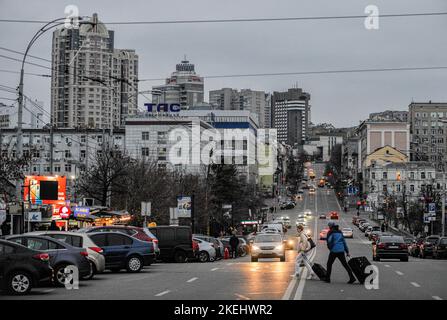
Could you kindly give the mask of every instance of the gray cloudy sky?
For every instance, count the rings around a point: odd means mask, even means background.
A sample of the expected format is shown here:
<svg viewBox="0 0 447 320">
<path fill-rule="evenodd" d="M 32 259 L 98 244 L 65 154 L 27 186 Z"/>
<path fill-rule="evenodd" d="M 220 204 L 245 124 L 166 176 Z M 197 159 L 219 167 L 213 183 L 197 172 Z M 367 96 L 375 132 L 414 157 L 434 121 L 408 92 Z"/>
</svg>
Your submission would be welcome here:
<svg viewBox="0 0 447 320">
<path fill-rule="evenodd" d="M 196 66 L 196 70 L 201 76 L 214 75 L 366 68 L 425 66 L 447 66 L 447 16 L 432 17 L 388 18 L 380 19 L 380 30 L 365 30 L 363 20 L 303 21 L 207 24 L 143 25 L 132 26 L 116 25 L 108 28 L 115 30 L 115 47 L 135 49 L 140 57 L 140 78 L 166 78 L 185 54 Z M 97 12 L 101 21 L 252 18 L 273 17 L 353 15 L 362 15 L 367 5 L 373 4 L 379 6 L 380 14 L 447 11 L 447 1 L 443 0 L 215 0 L 148 0 L 118 1 L 0 0 L 0 19 L 49 20 L 64 16 L 65 5 L 73 4 L 79 7 L 81 16 Z M 248 88 L 269 91 L 284 90 L 296 84 L 312 94 L 312 122 L 331 122 L 337 126 L 355 125 L 370 113 L 388 109 L 406 109 L 410 101 L 447 101 L 447 70 L 375 73 L 206 79 L 205 91 L 223 87 Z M 0 46 L 22 51 L 40 25 L 32 24 L 0 23 Z M 44 101 L 49 110 L 51 80 L 27 75 L 25 82 L 25 95 Z M 51 32 L 40 38 L 31 51 L 33 55 L 50 58 Z M 0 73 L 0 84 L 16 87 L 19 79 L 17 74 Z M 0 69 L 19 70 L 21 64 L 0 58 Z M 50 70 L 27 65 L 26 72 L 46 73 Z M 142 82 L 139 90 L 145 90 L 158 83 Z M 1 55 L 15 55 L 0 50 Z M 145 103 L 140 95 L 140 105 Z M 8 94 L 1 92 L 0 98 Z"/>
</svg>

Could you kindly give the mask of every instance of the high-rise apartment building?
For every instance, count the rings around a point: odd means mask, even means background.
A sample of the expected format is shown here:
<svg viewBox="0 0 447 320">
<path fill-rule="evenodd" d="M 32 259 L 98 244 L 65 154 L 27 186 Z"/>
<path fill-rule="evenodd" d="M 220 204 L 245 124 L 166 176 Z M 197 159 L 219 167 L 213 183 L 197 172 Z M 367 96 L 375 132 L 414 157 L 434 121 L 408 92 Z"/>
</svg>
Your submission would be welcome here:
<svg viewBox="0 0 447 320">
<path fill-rule="evenodd" d="M 138 55 L 132 50 L 114 48 L 114 31 L 107 29 L 105 25 L 98 20 L 97 14 L 93 14 L 89 24 L 81 24 L 79 28 L 68 29 L 63 27 L 53 32 L 52 58 L 51 111 L 54 125 L 61 128 L 100 128 L 105 129 L 123 127 L 125 118 L 130 115 L 136 114 L 138 109 Z"/>
<path fill-rule="evenodd" d="M 305 92 L 300 88 L 292 88 L 284 92 L 274 92 L 271 99 L 272 111 L 272 127 L 277 129 L 278 142 L 283 142 L 292 146 L 299 145 L 303 145 L 308 138 L 310 118 L 310 94 Z"/>
<path fill-rule="evenodd" d="M 153 103 L 176 103 L 181 105 L 183 109 L 202 103 L 204 98 L 204 79 L 195 73 L 195 65 L 185 59 L 176 65 L 176 71 L 172 73 L 170 78 L 167 78 L 165 84 L 153 87 Z M 158 95 L 154 93 L 158 91 Z"/>
<path fill-rule="evenodd" d="M 437 103 L 429 101 L 425 103 L 416 103 L 414 102 L 409 105 L 409 118 L 411 137 L 411 160 L 416 161 L 428 161 L 434 165 L 437 170 L 442 171 L 447 170 L 446 163 L 447 165 L 447 103 Z"/>
</svg>

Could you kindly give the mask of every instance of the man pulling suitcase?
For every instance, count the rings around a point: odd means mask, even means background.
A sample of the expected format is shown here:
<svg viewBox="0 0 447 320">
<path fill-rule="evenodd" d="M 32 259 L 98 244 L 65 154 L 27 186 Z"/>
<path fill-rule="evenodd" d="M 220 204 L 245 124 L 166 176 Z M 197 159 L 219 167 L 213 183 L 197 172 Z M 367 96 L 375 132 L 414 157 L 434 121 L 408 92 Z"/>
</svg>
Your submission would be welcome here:
<svg viewBox="0 0 447 320">
<path fill-rule="evenodd" d="M 349 250 L 343 235 L 339 228 L 335 223 L 331 221 L 328 225 L 330 229 L 328 233 L 327 240 L 327 246 L 330 251 L 327 263 L 327 276 L 324 282 L 330 283 L 331 272 L 333 263 L 334 263 L 335 259 L 339 259 L 343 266 L 346 270 L 349 276 L 349 280 L 348 283 L 351 284 L 355 282 L 356 280 L 352 271 L 345 258 L 345 253 L 350 258 Z"/>
</svg>

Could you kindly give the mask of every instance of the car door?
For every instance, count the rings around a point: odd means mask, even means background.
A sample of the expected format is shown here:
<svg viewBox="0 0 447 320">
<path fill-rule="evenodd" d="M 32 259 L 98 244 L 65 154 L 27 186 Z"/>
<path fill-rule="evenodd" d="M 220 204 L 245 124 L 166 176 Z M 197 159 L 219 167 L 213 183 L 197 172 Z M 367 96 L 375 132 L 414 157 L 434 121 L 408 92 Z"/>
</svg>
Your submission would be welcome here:
<svg viewBox="0 0 447 320">
<path fill-rule="evenodd" d="M 106 246 L 109 258 L 110 264 L 117 267 L 122 266 L 125 262 L 128 253 L 131 249 L 132 245 L 129 241 L 129 237 L 123 234 L 117 232 L 115 233 L 107 233 L 107 244 Z"/>
</svg>

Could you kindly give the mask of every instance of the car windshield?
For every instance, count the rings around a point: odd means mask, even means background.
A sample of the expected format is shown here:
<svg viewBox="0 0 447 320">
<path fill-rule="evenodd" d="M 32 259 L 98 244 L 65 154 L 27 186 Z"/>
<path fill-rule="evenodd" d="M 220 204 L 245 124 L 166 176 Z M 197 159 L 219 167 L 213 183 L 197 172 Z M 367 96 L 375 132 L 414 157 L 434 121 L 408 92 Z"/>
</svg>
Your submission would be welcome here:
<svg viewBox="0 0 447 320">
<path fill-rule="evenodd" d="M 281 242 L 281 236 L 277 235 L 258 235 L 255 239 L 255 243 L 259 243 L 274 242 Z"/>
<path fill-rule="evenodd" d="M 432 243 L 435 243 L 438 239 L 439 238 L 428 238 L 427 237 L 426 242 Z"/>
<path fill-rule="evenodd" d="M 440 242 L 440 244 L 445 245 L 447 245 L 447 239 L 442 239 Z"/>
</svg>

